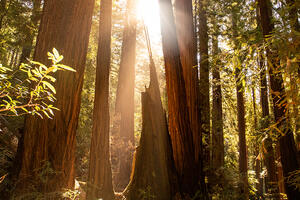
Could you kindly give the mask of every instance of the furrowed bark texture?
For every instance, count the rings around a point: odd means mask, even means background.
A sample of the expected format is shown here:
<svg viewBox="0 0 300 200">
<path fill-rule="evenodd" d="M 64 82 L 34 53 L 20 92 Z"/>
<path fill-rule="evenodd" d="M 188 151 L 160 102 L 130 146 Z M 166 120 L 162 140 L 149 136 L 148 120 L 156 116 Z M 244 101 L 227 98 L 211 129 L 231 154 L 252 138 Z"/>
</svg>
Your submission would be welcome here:
<svg viewBox="0 0 300 200">
<path fill-rule="evenodd" d="M 284 178 L 285 189 L 289 200 L 298 199 L 300 198 L 300 192 L 287 181 L 287 177 L 291 174 L 288 174 L 292 172 L 299 169 L 299 165 L 297 157 L 297 152 L 294 139 L 293 133 L 290 127 L 288 120 L 285 115 L 285 111 L 286 107 L 281 104 L 285 97 L 286 96 L 283 83 L 282 73 L 280 69 L 278 54 L 277 50 L 271 47 L 267 48 L 267 57 L 269 65 L 270 84 L 272 93 L 273 107 L 275 120 L 277 124 L 277 128 L 281 131 L 279 138 L 279 145 Z M 264 37 L 270 35 L 274 28 L 274 26 L 271 21 L 272 14 L 271 7 L 271 2 L 267 0 L 258 0 L 258 4 L 260 9 L 261 20 L 261 24 L 263 32 Z"/>
<path fill-rule="evenodd" d="M 189 113 L 190 125 L 193 135 L 193 140 L 195 156 L 196 167 L 199 174 L 199 181 L 202 188 L 205 188 L 205 185 L 203 167 L 202 142 L 201 125 L 199 89 L 198 72 L 196 56 L 196 40 L 194 30 L 193 19 L 192 0 L 175 0 L 175 21 L 177 33 L 178 45 L 180 53 L 180 57 L 183 73 L 185 84 L 186 94 L 188 109 Z"/>
<path fill-rule="evenodd" d="M 195 155 L 192 131 L 190 125 L 186 94 L 186 90 L 182 67 L 181 63 L 175 24 L 171 1 L 169 0 L 160 0 L 160 11 L 161 23 L 162 43 L 164 56 L 167 86 L 168 102 L 169 130 L 171 138 L 174 159 L 176 168 L 179 178 L 179 183 L 181 187 L 181 192 L 185 195 L 193 197 L 199 187 L 198 182 L 199 180 L 197 175 L 199 172 L 196 166 Z M 201 194 L 205 196 L 201 190 Z"/>
<path fill-rule="evenodd" d="M 29 116 L 26 118 L 24 134 L 24 144 L 21 153 L 21 168 L 18 181 L 17 190 L 22 189 L 35 190 L 41 192 L 47 192 L 60 191 L 64 188 L 73 188 L 74 184 L 75 137 L 80 106 L 80 96 L 82 87 L 85 62 L 87 51 L 88 41 L 94 4 L 94 0 L 66 0 L 62 1 L 56 0 L 49 0 L 44 2 L 44 9 L 35 51 L 34 60 L 43 63 L 49 63 L 47 56 L 47 52 L 51 51 L 55 47 L 64 57 L 63 63 L 75 69 L 77 73 L 67 72 L 58 72 L 55 86 L 57 91 L 56 97 L 57 99 L 56 105 L 60 110 L 55 112 L 55 117 L 52 119 L 41 119 L 35 116 Z"/>
<path fill-rule="evenodd" d="M 91 138 L 90 157 L 88 182 L 87 199 L 92 200 L 101 198 L 105 200 L 114 200 L 114 194 L 112 182 L 112 174 L 110 161 L 109 144 L 109 131 L 110 127 L 109 112 L 109 78 L 110 70 L 111 48 L 111 30 L 112 22 L 111 24 L 112 10 L 112 0 L 102 0 L 100 5 L 99 34 L 99 38 L 97 60 L 96 78 L 93 120 L 92 139 Z"/>
<path fill-rule="evenodd" d="M 198 71 L 196 57 L 196 44 L 193 24 L 192 1 L 190 0 L 175 0 L 175 10 L 176 26 L 178 43 L 180 54 L 180 58 L 185 82 L 186 94 L 189 112 L 190 123 L 191 128 L 193 132 L 193 137 L 195 152 L 195 160 L 200 163 L 202 159 L 201 150 L 201 144 L 200 119 L 199 98 Z"/>
<path fill-rule="evenodd" d="M 116 114 L 120 116 L 120 123 L 119 134 L 123 141 L 126 147 L 134 147 L 135 143 L 134 136 L 134 98 L 135 76 L 135 68 L 136 46 L 136 20 L 134 16 L 136 0 L 127 0 L 127 15 L 123 35 L 123 39 L 121 56 L 121 60 L 119 72 L 117 92 L 116 103 Z M 133 150 L 130 148 L 126 150 L 126 155 L 119 157 L 120 167 L 120 171 L 117 179 L 119 187 L 123 189 L 126 187 L 129 182 L 131 171 L 132 166 Z"/>
<path fill-rule="evenodd" d="M 158 81 L 153 61 L 151 58 L 150 67 L 150 83 L 149 88 L 146 88 L 146 92 L 142 92 L 142 107 L 143 127 L 139 146 L 136 150 L 131 181 L 125 191 L 125 195 L 128 200 L 146 199 L 165 200 L 171 200 L 174 194 L 177 183 L 177 179 L 172 154 L 172 150 L 165 113 L 163 109 L 161 101 Z"/>
</svg>

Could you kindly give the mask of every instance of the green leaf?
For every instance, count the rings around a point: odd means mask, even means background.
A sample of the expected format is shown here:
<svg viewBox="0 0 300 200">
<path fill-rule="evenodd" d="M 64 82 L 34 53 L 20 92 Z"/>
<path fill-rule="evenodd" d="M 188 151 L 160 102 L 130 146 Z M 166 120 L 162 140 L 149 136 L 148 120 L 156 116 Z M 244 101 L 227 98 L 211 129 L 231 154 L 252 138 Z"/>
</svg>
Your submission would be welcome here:
<svg viewBox="0 0 300 200">
<path fill-rule="evenodd" d="M 61 64 L 57 64 L 58 67 L 69 71 L 76 72 L 76 70 L 68 66 Z"/>
<path fill-rule="evenodd" d="M 58 52 L 54 47 L 52 51 L 56 60 L 57 61 L 59 57 L 59 53 Z"/>
<path fill-rule="evenodd" d="M 45 81 L 43 81 L 41 82 L 45 85 L 43 86 L 47 86 L 54 94 L 56 94 L 56 90 L 55 90 L 54 86 L 52 86 L 49 82 Z"/>
</svg>

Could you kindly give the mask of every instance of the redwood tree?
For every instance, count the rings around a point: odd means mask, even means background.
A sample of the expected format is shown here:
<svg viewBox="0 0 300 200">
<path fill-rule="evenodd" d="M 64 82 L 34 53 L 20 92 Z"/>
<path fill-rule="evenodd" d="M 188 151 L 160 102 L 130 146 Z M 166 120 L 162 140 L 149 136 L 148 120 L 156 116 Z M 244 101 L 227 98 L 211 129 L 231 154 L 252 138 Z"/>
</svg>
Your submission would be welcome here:
<svg viewBox="0 0 300 200">
<path fill-rule="evenodd" d="M 203 0 L 199 0 L 199 39 L 200 47 L 199 45 L 200 61 L 200 96 L 201 102 L 200 100 L 201 120 L 201 131 L 203 135 L 205 142 L 203 146 L 204 163 L 204 167 L 205 167 L 207 171 L 210 166 L 210 113 L 209 90 L 209 73 L 208 50 L 208 36 L 207 17 L 206 13 L 207 7 L 207 1 Z"/>
<path fill-rule="evenodd" d="M 178 175 L 181 192 L 186 196 L 193 197 L 199 188 L 198 183 L 199 178 L 198 177 L 199 172 L 196 166 L 195 153 L 193 139 L 192 130 L 190 125 L 185 83 L 178 44 L 171 0 L 159 0 L 160 8 L 161 26 L 162 42 L 165 65 L 167 87 L 168 103 L 169 128 L 176 170 Z M 205 198 L 204 188 L 200 188 L 200 194 Z"/>
<path fill-rule="evenodd" d="M 30 18 L 31 20 L 31 24 L 25 24 L 24 29 L 26 30 L 25 32 L 26 34 L 24 40 L 24 44 L 22 50 L 22 52 L 20 58 L 20 63 L 23 63 L 29 58 L 33 48 L 33 43 L 35 35 L 33 31 L 36 27 L 37 28 L 40 18 L 41 0 L 33 0 L 33 4 L 32 13 Z"/>
<path fill-rule="evenodd" d="M 218 41 L 218 25 L 215 18 L 213 18 L 213 24 L 214 32 L 212 38 L 212 51 L 215 61 L 212 67 L 213 82 L 212 85 L 212 94 L 213 98 L 212 107 L 212 158 L 211 163 L 214 170 L 218 170 L 216 174 L 220 174 L 219 175 L 217 182 L 222 183 L 223 174 L 222 169 L 224 166 L 224 146 L 223 123 L 223 116 L 222 101 L 221 80 L 220 76 L 221 64 L 218 56 L 219 52 Z"/>
<path fill-rule="evenodd" d="M 196 56 L 196 41 L 194 30 L 193 18 L 192 5 L 192 0 L 175 0 L 175 14 L 178 45 L 180 53 L 180 59 L 182 67 L 185 84 L 186 94 L 187 101 L 189 114 L 190 124 L 193 135 L 193 139 L 195 155 L 195 159 L 200 176 L 201 180 L 204 181 L 202 165 L 203 155 L 202 157 L 201 144 L 202 142 L 200 128 L 201 121 L 200 117 L 199 96 L 199 89 L 198 72 Z"/>
<path fill-rule="evenodd" d="M 21 166 L 19 173 L 19 178 L 17 186 L 17 190 L 23 190 L 43 192 L 47 192 L 60 191 L 64 188 L 73 188 L 74 184 L 75 137 L 80 106 L 80 97 L 82 86 L 85 63 L 92 16 L 94 4 L 94 0 L 66 0 L 62 1 L 56 0 L 49 0 L 44 2 L 44 8 L 34 56 L 34 60 L 43 63 L 49 63 L 47 57 L 47 53 L 55 47 L 64 57 L 63 63 L 73 68 L 78 72 L 74 73 L 67 72 L 57 74 L 55 87 L 57 91 L 56 97 L 57 99 L 56 106 L 60 109 L 55 114 L 54 119 L 41 119 L 35 116 L 27 116 L 24 131 L 24 139 L 19 152 Z"/>
<path fill-rule="evenodd" d="M 124 27 L 122 48 L 121 55 L 121 60 L 119 72 L 118 81 L 116 103 L 116 114 L 120 116 L 119 127 L 119 136 L 126 147 L 129 147 L 119 158 L 120 166 L 119 172 L 117 180 L 120 188 L 124 189 L 129 182 L 132 165 L 133 151 L 131 147 L 134 147 L 135 143 L 134 136 L 134 99 L 135 77 L 135 69 L 136 47 L 136 21 L 134 13 L 135 12 L 136 0 L 127 0 L 127 14 Z"/>
<path fill-rule="evenodd" d="M 232 11 L 232 20 L 233 38 L 235 54 L 234 56 L 235 70 L 236 85 L 237 105 L 237 115 L 238 125 L 239 145 L 238 143 L 239 149 L 239 161 L 240 189 L 240 193 L 243 199 L 249 199 L 248 169 L 247 156 L 246 132 L 245 113 L 245 107 L 244 90 L 243 81 L 242 65 L 239 60 L 241 59 L 238 52 L 239 46 L 237 39 L 238 33 L 238 29 L 237 25 L 238 21 L 237 9 L 235 6 Z"/>
<path fill-rule="evenodd" d="M 106 199 L 114 199 L 114 193 L 112 183 L 112 174 L 110 162 L 109 143 L 109 132 L 110 128 L 109 111 L 109 78 L 110 70 L 111 48 L 111 29 L 112 25 L 111 21 L 112 15 L 112 0 L 102 0 L 100 5 L 99 34 L 96 75 L 95 94 L 94 102 L 92 135 L 90 151 L 89 173 L 88 184 L 87 199 L 93 200 L 101 198 Z"/>
<path fill-rule="evenodd" d="M 286 97 L 283 81 L 282 74 L 280 67 L 278 51 L 273 43 L 270 47 L 269 45 L 266 50 L 266 54 L 268 61 L 268 66 L 270 78 L 270 84 L 272 95 L 274 116 L 276 124 L 278 130 L 280 130 L 279 135 L 279 146 L 284 179 L 285 188 L 288 199 L 300 199 L 300 192 L 292 185 L 288 182 L 287 177 L 289 177 L 291 172 L 299 170 L 299 165 L 297 157 L 297 152 L 294 139 L 293 132 L 291 129 L 286 115 L 285 117 L 285 111 L 286 107 L 282 103 Z M 272 17 L 271 2 L 268 0 L 258 0 L 258 5 L 259 5 L 261 25 L 263 34 L 265 38 L 271 34 L 274 29 L 274 25 L 272 22 Z"/>
</svg>

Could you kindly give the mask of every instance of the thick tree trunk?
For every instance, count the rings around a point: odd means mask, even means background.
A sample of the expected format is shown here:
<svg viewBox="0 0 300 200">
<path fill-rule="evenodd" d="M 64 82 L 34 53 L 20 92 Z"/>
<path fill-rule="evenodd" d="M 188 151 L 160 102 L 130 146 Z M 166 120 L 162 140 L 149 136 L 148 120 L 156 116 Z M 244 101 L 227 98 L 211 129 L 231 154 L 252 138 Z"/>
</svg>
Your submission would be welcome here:
<svg viewBox="0 0 300 200">
<path fill-rule="evenodd" d="M 131 181 L 124 193 L 127 200 L 147 199 L 164 200 L 171 200 L 175 194 L 177 185 L 177 180 L 173 158 L 170 138 L 168 132 L 166 117 L 162 105 L 160 95 L 159 87 L 154 64 L 151 58 L 150 65 L 150 83 L 149 88 L 146 88 L 146 92 L 142 93 L 142 113 L 143 121 L 142 132 L 139 146 L 136 150 Z"/>
<path fill-rule="evenodd" d="M 204 166 L 205 171 L 209 170 L 210 166 L 210 113 L 209 90 L 210 86 L 209 81 L 209 73 L 208 50 L 208 35 L 207 18 L 206 13 L 207 5 L 207 1 L 203 0 L 199 0 L 199 27 L 200 57 L 200 99 L 201 121 L 201 131 L 204 138 L 205 143 L 203 144 Z"/>
<path fill-rule="evenodd" d="M 162 43 L 164 56 L 166 75 L 168 99 L 169 132 L 170 132 L 172 147 L 176 170 L 178 174 L 181 192 L 186 196 L 193 197 L 196 192 L 199 188 L 198 182 L 199 180 L 198 176 L 199 172 L 197 169 L 196 164 L 192 131 L 190 125 L 185 86 L 183 71 L 181 63 L 175 24 L 171 0 L 160 0 L 160 11 L 161 23 Z M 200 188 L 200 197 L 202 194 L 205 199 L 204 188 Z"/>
<path fill-rule="evenodd" d="M 212 171 L 216 173 L 212 176 L 216 178 L 216 184 L 223 184 L 223 180 L 224 176 L 223 172 L 224 162 L 224 144 L 223 125 L 223 121 L 222 98 L 221 83 L 220 72 L 221 68 L 220 63 L 218 56 L 219 51 L 218 42 L 218 29 L 216 19 L 213 19 L 214 32 L 212 38 L 212 52 L 215 59 L 214 65 L 212 69 L 213 80 L 212 87 L 213 102 L 212 103 L 212 159 L 211 161 Z"/>
<path fill-rule="evenodd" d="M 270 84 L 272 92 L 273 106 L 275 121 L 277 123 L 277 127 L 280 131 L 279 140 L 279 145 L 284 178 L 285 188 L 289 200 L 300 199 L 300 192 L 287 181 L 287 177 L 296 170 L 299 170 L 299 165 L 297 157 L 297 152 L 294 139 L 293 133 L 290 126 L 288 121 L 285 115 L 285 111 L 286 107 L 281 105 L 284 100 L 285 96 L 286 96 L 283 83 L 282 73 L 279 68 L 280 67 L 278 57 L 278 53 L 276 49 L 272 49 L 270 46 L 267 50 L 267 57 L 269 65 Z M 261 24 L 263 32 L 264 37 L 270 35 L 274 28 L 274 26 L 271 21 L 272 15 L 271 6 L 271 2 L 268 0 L 258 0 L 260 10 L 261 20 Z"/>
<path fill-rule="evenodd" d="M 115 123 L 119 125 L 119 136 L 124 144 L 124 147 L 127 147 L 119 158 L 120 166 L 119 173 L 117 176 L 118 185 L 122 190 L 126 187 L 129 182 L 132 167 L 133 149 L 135 145 L 134 134 L 134 98 L 135 76 L 135 68 L 136 46 L 136 20 L 134 15 L 135 11 L 136 1 L 134 0 L 127 0 L 127 15 L 123 35 L 123 39 L 121 56 L 121 60 L 119 72 L 117 92 L 116 103 L 116 115 L 120 116 L 119 120 L 121 121 Z"/>
<path fill-rule="evenodd" d="M 75 137 L 80 106 L 80 97 L 83 80 L 83 76 L 92 16 L 94 4 L 94 0 L 66 0 L 62 1 L 54 0 L 45 1 L 43 14 L 35 51 L 34 60 L 44 63 L 49 63 L 47 56 L 47 52 L 51 51 L 54 46 L 64 57 L 63 63 L 75 69 L 77 73 L 65 72 L 57 74 L 57 80 L 55 85 L 57 92 L 56 96 L 57 100 L 56 105 L 60 110 L 55 112 L 55 117 L 52 119 L 41 119 L 35 116 L 27 116 L 25 124 L 24 137 L 24 144 L 21 153 L 21 168 L 18 181 L 17 190 L 37 191 L 43 193 L 56 191 L 60 191 L 64 188 L 73 188 L 74 184 Z"/>
<path fill-rule="evenodd" d="M 110 127 L 109 108 L 109 78 L 110 70 L 111 48 L 111 29 L 112 25 L 111 21 L 112 15 L 112 0 L 102 0 L 100 5 L 99 34 L 99 38 L 97 59 L 96 78 L 93 120 L 93 124 L 91 144 L 88 182 L 87 199 L 92 200 L 100 198 L 104 200 L 114 200 L 114 193 L 112 183 L 112 174 L 110 161 L 109 144 L 109 131 Z"/>
<path fill-rule="evenodd" d="M 197 53 L 196 48 L 196 42 L 193 23 L 192 0 L 175 0 L 175 20 L 177 33 L 178 45 L 180 53 L 180 58 L 183 71 L 184 80 L 185 80 L 186 95 L 189 113 L 190 124 L 193 134 L 193 138 L 195 155 L 195 159 L 200 176 L 201 185 L 205 188 L 203 169 L 203 157 L 201 149 L 202 144 L 201 127 L 201 122 L 199 100 L 199 89 L 198 72 L 196 56 Z"/>
</svg>

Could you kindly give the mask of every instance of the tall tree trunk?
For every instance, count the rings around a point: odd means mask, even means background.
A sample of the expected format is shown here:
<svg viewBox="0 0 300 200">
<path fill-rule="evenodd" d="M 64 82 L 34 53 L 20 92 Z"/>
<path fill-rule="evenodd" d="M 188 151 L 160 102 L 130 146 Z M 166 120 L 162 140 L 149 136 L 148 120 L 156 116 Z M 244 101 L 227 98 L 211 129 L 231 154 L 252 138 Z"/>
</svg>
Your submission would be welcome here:
<svg viewBox="0 0 300 200">
<path fill-rule="evenodd" d="M 248 172 L 247 154 L 247 149 L 245 131 L 246 133 L 245 115 L 245 111 L 244 92 L 244 88 L 242 85 L 241 73 L 240 69 L 236 66 L 236 83 L 237 103 L 237 112 L 239 140 L 239 169 L 240 175 L 241 193 L 243 197 L 243 199 L 249 199 L 249 194 L 248 188 L 249 186 L 248 181 L 248 177 L 247 170 Z"/>
<path fill-rule="evenodd" d="M 180 53 L 180 57 L 185 83 L 187 103 L 188 107 L 190 123 L 191 129 L 193 133 L 193 138 L 195 155 L 195 159 L 200 176 L 201 184 L 204 188 L 205 182 L 204 184 L 203 163 L 203 157 L 201 149 L 202 143 L 200 127 L 201 122 L 199 102 L 199 89 L 198 72 L 196 56 L 197 53 L 196 48 L 196 42 L 193 23 L 192 0 L 175 0 L 175 20 L 177 33 L 178 45 Z"/>
<path fill-rule="evenodd" d="M 56 106 L 60 109 L 55 114 L 54 119 L 41 119 L 35 116 L 27 116 L 25 124 L 24 135 L 24 144 L 21 151 L 21 166 L 17 188 L 17 190 L 26 190 L 30 192 L 33 190 L 44 193 L 56 191 L 60 191 L 64 188 L 73 188 L 74 184 L 75 137 L 80 106 L 80 97 L 83 81 L 83 77 L 93 10 L 94 4 L 94 0 L 66 0 L 62 1 L 56 0 L 45 1 L 43 14 L 37 41 L 34 60 L 44 63 L 49 63 L 47 56 L 47 52 L 51 51 L 54 46 L 64 57 L 63 63 L 73 68 L 78 72 L 74 73 L 68 72 L 58 73 L 55 86 L 57 91 L 56 97 L 57 99 Z"/>
<path fill-rule="evenodd" d="M 35 30 L 36 27 L 37 29 L 38 24 L 38 20 L 39 22 L 40 18 L 41 0 L 33 0 L 33 4 L 32 13 L 30 19 L 31 19 L 31 23 L 28 27 L 28 24 L 24 27 L 26 31 L 23 48 L 22 47 L 22 52 L 20 58 L 19 64 L 22 63 L 24 63 L 30 56 L 31 52 L 33 48 L 33 42 L 35 35 L 35 33 L 31 30 Z"/>
<path fill-rule="evenodd" d="M 261 166 L 262 164 L 261 159 L 256 158 L 259 156 L 259 150 L 260 144 L 256 144 L 255 147 L 255 151 L 254 166 L 256 178 L 258 182 L 257 182 L 255 186 L 257 190 L 257 192 L 259 196 L 263 196 L 263 181 L 260 175 L 261 173 Z M 253 111 L 254 123 L 254 127 L 255 133 L 256 133 L 258 129 L 257 120 L 257 115 L 256 108 L 257 110 L 256 104 L 256 100 L 255 89 L 256 88 L 252 87 L 252 99 Z"/>
<path fill-rule="evenodd" d="M 297 148 L 299 156 L 300 156 L 300 116 L 298 107 L 299 103 L 299 99 L 297 99 L 299 91 L 299 88 L 296 83 L 298 78 L 299 81 L 300 79 L 300 62 L 296 62 L 298 63 L 289 63 L 294 66 L 290 68 L 294 69 L 290 71 L 290 77 L 292 92 L 293 110 L 293 116 L 295 123 L 295 132 L 296 136 Z M 295 57 L 300 50 L 300 45 L 299 41 L 300 37 L 296 33 L 300 31 L 300 26 L 298 18 L 299 8 L 299 1 L 297 4 L 297 1 L 293 0 L 287 0 L 287 1 L 289 8 L 289 18 L 292 34 L 293 44 L 292 53 L 290 54 L 294 56 L 290 59 L 296 58 Z M 297 75 L 296 77 L 296 73 L 298 73 Z"/>
<path fill-rule="evenodd" d="M 274 194 L 273 198 L 278 200 L 279 196 L 278 181 L 276 173 L 276 167 L 274 151 L 272 138 L 271 137 L 267 131 L 267 134 L 263 141 L 264 147 L 264 152 L 263 150 L 264 155 L 265 163 L 267 170 L 267 182 L 266 184 L 267 190 L 270 194 Z M 262 119 L 263 117 L 262 127 L 261 127 L 263 130 L 268 128 L 270 124 L 270 120 L 269 105 L 267 87 L 266 71 L 264 63 L 262 59 L 262 56 L 259 56 L 260 74 L 260 102 L 262 110 Z"/>
<path fill-rule="evenodd" d="M 129 182 L 132 167 L 133 149 L 135 145 L 134 134 L 134 98 L 135 76 L 135 68 L 136 46 L 136 25 L 135 12 L 136 0 L 127 0 L 127 16 L 125 21 L 125 25 L 123 35 L 123 39 L 121 56 L 121 60 L 118 79 L 117 93 L 116 102 L 116 114 L 120 116 L 119 127 L 119 135 L 125 147 L 129 147 L 122 154 L 119 159 L 120 165 L 120 169 L 117 180 L 120 188 L 124 189 Z"/>
<path fill-rule="evenodd" d="M 143 126 L 140 140 L 140 144 L 136 151 L 134 158 L 134 162 L 132 176 L 130 183 L 126 189 L 125 193 L 126 199 L 131 200 L 144 199 L 167 200 L 172 200 L 178 186 L 172 152 L 171 141 L 168 132 L 167 123 L 165 113 L 162 106 L 158 81 L 153 60 L 150 58 L 150 83 L 149 88 L 146 88 L 146 92 L 142 92 L 142 110 Z"/>
<path fill-rule="evenodd" d="M 239 163 L 240 183 L 240 187 L 241 197 L 246 200 L 249 199 L 249 191 L 248 186 L 249 188 L 248 179 L 248 173 L 247 152 L 246 135 L 245 112 L 244 87 L 242 82 L 246 80 L 242 80 L 242 64 L 237 64 L 240 62 L 236 62 L 235 71 L 236 84 L 237 104 L 237 116 L 238 124 L 239 146 Z M 237 11 L 233 9 L 232 16 L 232 23 L 234 47 L 237 51 L 239 47 L 237 39 L 238 34 L 237 25 L 238 20 L 237 17 Z M 240 59 L 238 54 L 236 59 Z"/>
<path fill-rule="evenodd" d="M 218 41 L 218 26 L 215 18 L 213 18 L 213 24 L 214 32 L 212 38 L 212 52 L 215 61 L 212 70 L 213 79 L 212 88 L 213 101 L 212 104 L 212 156 L 211 165 L 215 174 L 213 177 L 217 178 L 216 183 L 222 185 L 224 176 L 223 172 L 224 162 L 224 144 L 223 125 L 223 121 L 222 98 L 221 83 L 220 72 L 221 68 L 220 61 L 218 57 L 219 52 Z"/>
<path fill-rule="evenodd" d="M 3 24 L 3 20 L 5 16 L 7 11 L 6 7 L 7 3 L 7 0 L 1 0 L 0 9 L 1 13 L 0 14 L 0 31 L 2 28 Z"/>
<path fill-rule="evenodd" d="M 178 175 L 181 192 L 186 196 L 193 197 L 199 187 L 198 184 L 199 179 L 198 177 L 199 171 L 198 173 L 195 157 L 192 130 L 190 126 L 188 107 L 187 105 L 186 90 L 182 67 L 181 63 L 175 24 L 171 0 L 160 0 L 160 10 L 161 24 L 162 42 L 165 65 L 167 86 L 168 100 L 169 130 L 170 134 L 176 170 Z M 200 188 L 200 193 L 205 199 L 204 188 Z"/>
<path fill-rule="evenodd" d="M 275 120 L 277 127 L 280 131 L 279 140 L 279 145 L 284 178 L 285 187 L 287 195 L 290 200 L 300 198 L 300 192 L 287 181 L 287 177 L 290 175 L 289 173 L 299 170 L 299 165 L 297 157 L 297 152 L 294 139 L 293 133 L 290 126 L 288 121 L 285 115 L 285 106 L 280 104 L 284 101 L 285 95 L 286 97 L 283 82 L 282 73 L 279 68 L 280 66 L 279 62 L 278 53 L 276 49 L 272 49 L 270 46 L 267 50 L 267 57 L 269 65 L 270 84 L 272 92 L 273 106 Z M 272 15 L 271 6 L 271 2 L 268 0 L 258 0 L 260 11 L 261 24 L 263 32 L 264 37 L 269 36 L 275 27 L 271 21 Z"/>
<path fill-rule="evenodd" d="M 205 171 L 209 170 L 210 166 L 210 113 L 209 90 L 209 73 L 208 50 L 208 35 L 207 18 L 206 13 L 207 5 L 207 1 L 203 0 L 199 0 L 199 27 L 200 57 L 200 100 L 201 122 L 200 127 L 201 125 L 201 131 L 204 138 L 205 143 L 203 144 L 204 166 Z"/>
<path fill-rule="evenodd" d="M 110 70 L 111 48 L 111 31 L 112 25 L 111 21 L 112 15 L 112 0 L 102 0 L 100 6 L 99 33 L 99 37 L 97 59 L 96 77 L 95 94 L 93 116 L 93 125 L 91 141 L 89 171 L 88 182 L 87 199 L 92 200 L 101 198 L 105 200 L 114 200 L 114 193 L 112 183 L 112 174 L 110 161 L 109 144 L 109 132 L 110 128 L 109 111 L 109 78 Z"/>
</svg>

